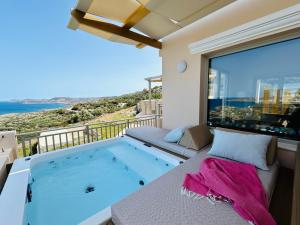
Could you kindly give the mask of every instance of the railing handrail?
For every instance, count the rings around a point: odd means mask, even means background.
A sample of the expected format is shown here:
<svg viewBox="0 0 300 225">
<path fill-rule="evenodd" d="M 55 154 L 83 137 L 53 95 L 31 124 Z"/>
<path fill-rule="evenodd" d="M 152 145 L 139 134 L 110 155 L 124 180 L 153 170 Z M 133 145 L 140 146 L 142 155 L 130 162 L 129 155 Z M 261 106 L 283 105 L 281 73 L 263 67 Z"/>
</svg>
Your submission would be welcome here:
<svg viewBox="0 0 300 225">
<path fill-rule="evenodd" d="M 68 129 L 84 127 L 89 126 L 93 126 L 105 124 L 109 124 L 118 122 L 127 121 L 134 121 L 142 119 L 153 118 L 160 115 L 153 114 L 155 115 L 145 115 L 138 118 L 125 119 L 117 120 L 105 121 L 98 123 L 88 123 L 80 125 L 72 126 L 63 127 L 44 130 L 35 131 L 29 132 L 17 133 L 16 135 L 17 137 L 27 135 L 32 135 L 40 133 L 55 131 L 62 130 L 68 130 Z"/>
</svg>

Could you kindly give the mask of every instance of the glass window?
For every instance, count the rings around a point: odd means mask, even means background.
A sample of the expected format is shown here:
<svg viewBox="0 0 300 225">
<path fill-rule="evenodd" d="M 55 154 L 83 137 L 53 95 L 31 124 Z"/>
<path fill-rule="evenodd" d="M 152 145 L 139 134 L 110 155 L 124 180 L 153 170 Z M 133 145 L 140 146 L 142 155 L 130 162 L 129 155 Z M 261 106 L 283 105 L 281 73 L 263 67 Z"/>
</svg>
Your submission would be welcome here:
<svg viewBox="0 0 300 225">
<path fill-rule="evenodd" d="M 292 138 L 300 138 L 300 38 L 285 41 L 227 55 L 209 59 L 209 66 L 208 105 L 208 124 L 211 126 L 218 126 L 267 133 Z"/>
</svg>

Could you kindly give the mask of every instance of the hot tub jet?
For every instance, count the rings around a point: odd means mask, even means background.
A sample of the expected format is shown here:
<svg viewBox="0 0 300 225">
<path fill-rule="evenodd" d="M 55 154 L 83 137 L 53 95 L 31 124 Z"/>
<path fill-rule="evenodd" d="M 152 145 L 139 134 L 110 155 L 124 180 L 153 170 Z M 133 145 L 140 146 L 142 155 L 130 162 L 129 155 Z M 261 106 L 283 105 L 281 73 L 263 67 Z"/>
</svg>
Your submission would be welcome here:
<svg viewBox="0 0 300 225">
<path fill-rule="evenodd" d="M 94 191 L 95 189 L 95 187 L 91 185 L 88 185 L 85 190 L 85 193 L 89 193 Z"/>
</svg>

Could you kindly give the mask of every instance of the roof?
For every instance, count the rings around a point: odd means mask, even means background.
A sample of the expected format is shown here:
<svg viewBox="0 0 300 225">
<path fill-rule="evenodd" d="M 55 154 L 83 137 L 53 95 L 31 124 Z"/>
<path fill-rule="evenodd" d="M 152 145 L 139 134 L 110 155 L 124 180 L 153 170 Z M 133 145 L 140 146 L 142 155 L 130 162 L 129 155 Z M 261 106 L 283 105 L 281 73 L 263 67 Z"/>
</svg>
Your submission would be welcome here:
<svg viewBox="0 0 300 225">
<path fill-rule="evenodd" d="M 162 82 L 162 75 L 158 75 L 160 76 L 155 76 L 144 78 L 146 81 L 153 82 Z"/>
<path fill-rule="evenodd" d="M 140 47 L 147 45 L 157 48 L 162 48 L 160 39 L 213 12 L 221 8 L 235 0 L 146 0 L 79 0 L 71 13 L 71 18 L 69 22 L 68 27 L 74 30 L 80 29 L 106 39 L 117 42 L 133 45 Z"/>
</svg>

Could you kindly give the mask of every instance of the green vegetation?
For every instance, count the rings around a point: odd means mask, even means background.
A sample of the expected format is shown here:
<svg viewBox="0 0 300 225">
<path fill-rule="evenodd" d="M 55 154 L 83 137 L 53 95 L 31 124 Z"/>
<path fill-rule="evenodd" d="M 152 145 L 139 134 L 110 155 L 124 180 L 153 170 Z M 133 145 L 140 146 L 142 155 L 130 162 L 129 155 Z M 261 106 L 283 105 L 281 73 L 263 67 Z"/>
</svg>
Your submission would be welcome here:
<svg viewBox="0 0 300 225">
<path fill-rule="evenodd" d="M 76 104 L 67 109 L 62 109 L 31 113 L 26 113 L 11 115 L 4 115 L 0 117 L 0 129 L 13 129 L 20 133 L 28 132 L 46 130 L 44 129 L 63 127 L 79 124 L 86 123 L 91 121 L 98 122 L 97 119 L 103 117 L 108 114 L 112 114 L 121 110 L 135 107 L 138 102 L 149 98 L 147 90 L 137 92 L 115 97 L 109 97 L 96 101 Z M 152 98 L 157 99 L 161 98 L 161 87 L 154 87 L 152 90 Z M 133 114 L 114 114 L 115 116 L 112 120 L 129 119 L 133 117 Z"/>
</svg>

